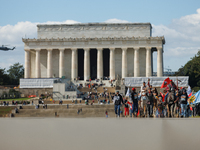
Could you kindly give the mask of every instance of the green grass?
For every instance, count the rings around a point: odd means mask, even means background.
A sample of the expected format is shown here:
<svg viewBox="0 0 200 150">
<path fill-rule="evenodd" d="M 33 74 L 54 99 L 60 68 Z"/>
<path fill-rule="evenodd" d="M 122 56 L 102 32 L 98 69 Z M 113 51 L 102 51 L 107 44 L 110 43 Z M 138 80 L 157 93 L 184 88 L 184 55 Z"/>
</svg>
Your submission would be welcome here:
<svg viewBox="0 0 200 150">
<path fill-rule="evenodd" d="M 0 101 L 13 101 L 11 100 L 18 101 L 25 101 L 30 99 L 32 98 L 16 98 L 14 99 L 0 99 Z"/>
<path fill-rule="evenodd" d="M 12 108 L 10 107 L 0 107 L 0 117 L 1 117 L 11 112 Z"/>
</svg>

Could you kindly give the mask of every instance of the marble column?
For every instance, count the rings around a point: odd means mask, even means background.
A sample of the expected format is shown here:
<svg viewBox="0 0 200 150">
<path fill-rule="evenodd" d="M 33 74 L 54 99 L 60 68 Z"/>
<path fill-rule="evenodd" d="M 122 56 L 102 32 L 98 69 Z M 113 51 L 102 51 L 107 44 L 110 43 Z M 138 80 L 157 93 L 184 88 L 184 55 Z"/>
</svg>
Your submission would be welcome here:
<svg viewBox="0 0 200 150">
<path fill-rule="evenodd" d="M 77 48 L 73 48 L 71 49 L 72 51 L 72 59 L 71 66 L 72 64 L 71 69 L 71 78 L 73 82 L 75 78 L 77 78 L 78 75 L 77 74 L 78 67 L 77 66 Z"/>
<path fill-rule="evenodd" d="M 53 77 L 52 68 L 53 70 L 52 65 L 52 50 L 54 49 L 47 49 L 47 78 L 52 78 Z"/>
<path fill-rule="evenodd" d="M 111 80 L 115 79 L 115 48 L 109 48 L 110 50 L 110 78 Z"/>
<path fill-rule="evenodd" d="M 59 54 L 59 78 L 63 78 L 61 77 L 64 76 L 64 50 L 66 49 L 59 49 L 60 53 Z"/>
<path fill-rule="evenodd" d="M 122 78 L 128 77 L 127 76 L 127 48 L 122 48 Z"/>
<path fill-rule="evenodd" d="M 90 74 L 90 49 L 88 48 L 84 48 L 84 78 L 85 82 L 87 80 L 89 80 Z"/>
<path fill-rule="evenodd" d="M 37 78 L 41 78 L 41 74 L 40 61 L 40 50 L 42 49 L 35 49 L 36 53 L 36 62 L 35 60 L 36 65 L 35 68 L 36 66 L 35 71 L 36 69 L 36 73 L 35 77 Z"/>
<path fill-rule="evenodd" d="M 103 48 L 97 48 L 97 79 L 101 79 L 102 78 L 103 80 Z"/>
<path fill-rule="evenodd" d="M 139 57 L 139 47 L 134 47 L 134 77 L 139 77 L 140 75 L 140 70 Z"/>
<path fill-rule="evenodd" d="M 25 49 L 25 67 L 24 78 L 30 78 L 30 50 L 29 49 Z"/>
<path fill-rule="evenodd" d="M 146 47 L 146 77 L 148 77 L 152 76 L 152 70 L 151 65 L 152 67 L 151 62 L 152 62 L 151 59 L 152 55 L 151 57 L 151 47 Z"/>
<path fill-rule="evenodd" d="M 163 51 L 162 47 L 157 47 L 157 77 L 162 77 L 163 75 Z"/>
</svg>

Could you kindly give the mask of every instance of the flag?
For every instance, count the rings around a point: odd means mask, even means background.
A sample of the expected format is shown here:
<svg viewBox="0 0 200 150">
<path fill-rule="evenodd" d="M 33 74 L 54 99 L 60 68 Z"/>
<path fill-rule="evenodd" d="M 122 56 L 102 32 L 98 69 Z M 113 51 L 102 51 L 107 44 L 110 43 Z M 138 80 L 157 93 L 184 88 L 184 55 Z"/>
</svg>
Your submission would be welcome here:
<svg viewBox="0 0 200 150">
<path fill-rule="evenodd" d="M 138 109 L 137 116 L 140 114 L 140 109 Z"/>
<path fill-rule="evenodd" d="M 132 111 L 132 105 L 129 101 L 127 102 L 130 106 L 130 107 Z"/>
<path fill-rule="evenodd" d="M 200 90 L 188 99 L 190 99 L 190 102 L 193 102 L 190 104 L 195 104 L 200 103 Z"/>
<path fill-rule="evenodd" d="M 167 87 L 168 84 L 170 84 L 170 78 L 168 78 L 170 77 L 166 78 L 163 82 L 161 86 L 161 88 L 163 88 Z"/>
<path fill-rule="evenodd" d="M 190 97 L 189 100 L 191 104 L 194 103 L 195 99 L 195 95 L 194 95 Z"/>
<path fill-rule="evenodd" d="M 128 89 L 126 95 L 126 97 L 130 97 L 131 94 L 129 88 Z"/>
<path fill-rule="evenodd" d="M 192 95 L 192 91 L 189 95 L 188 93 L 188 97 L 191 97 Z"/>
<path fill-rule="evenodd" d="M 188 96 L 189 98 L 192 94 L 192 91 L 190 86 L 188 86 L 187 91 Z M 189 97 L 189 95 L 190 95 L 190 96 Z"/>
</svg>

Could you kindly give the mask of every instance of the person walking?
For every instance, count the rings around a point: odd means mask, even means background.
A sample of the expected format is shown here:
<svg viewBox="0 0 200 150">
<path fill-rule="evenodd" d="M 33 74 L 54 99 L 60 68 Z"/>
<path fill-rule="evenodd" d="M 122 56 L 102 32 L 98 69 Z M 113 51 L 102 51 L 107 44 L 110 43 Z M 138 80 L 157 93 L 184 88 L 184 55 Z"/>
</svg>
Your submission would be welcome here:
<svg viewBox="0 0 200 150">
<path fill-rule="evenodd" d="M 143 109 L 143 117 L 147 116 L 147 103 L 146 90 L 142 90 L 141 92 L 141 96 L 140 105 L 141 109 Z"/>
<path fill-rule="evenodd" d="M 174 91 L 173 93 L 170 89 L 169 91 L 169 94 L 167 95 L 168 109 L 169 114 L 167 115 L 170 117 L 174 117 L 174 110 L 175 102 L 174 104 L 175 100 Z"/>
<path fill-rule="evenodd" d="M 147 94 L 146 93 L 147 97 L 147 105 L 148 113 L 149 117 L 153 117 L 152 113 L 153 115 L 153 97 L 154 97 L 152 92 L 150 88 L 149 87 Z"/>
<path fill-rule="evenodd" d="M 129 116 L 129 110 L 128 101 L 128 97 L 126 97 L 126 99 L 124 101 L 124 113 L 125 117 Z"/>
<path fill-rule="evenodd" d="M 131 94 L 131 99 L 133 103 L 132 104 L 132 113 L 134 117 L 137 116 L 138 110 L 138 93 L 137 95 L 136 90 L 133 86 Z"/>
<path fill-rule="evenodd" d="M 116 117 L 120 117 L 120 107 L 123 102 L 123 98 L 122 97 L 119 93 L 119 91 L 117 91 L 117 92 L 113 99 L 115 107 L 115 111 Z"/>
<path fill-rule="evenodd" d="M 187 111 L 187 104 L 188 96 L 185 89 L 182 91 L 182 92 L 180 100 L 181 108 L 181 118 L 186 117 L 187 113 L 186 115 Z"/>
</svg>

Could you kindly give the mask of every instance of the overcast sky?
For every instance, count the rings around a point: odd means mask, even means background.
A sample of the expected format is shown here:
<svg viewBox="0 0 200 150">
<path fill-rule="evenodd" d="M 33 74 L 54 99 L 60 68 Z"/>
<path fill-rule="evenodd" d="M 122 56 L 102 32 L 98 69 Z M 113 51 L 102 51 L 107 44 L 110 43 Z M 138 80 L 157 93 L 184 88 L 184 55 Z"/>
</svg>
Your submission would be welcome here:
<svg viewBox="0 0 200 150">
<path fill-rule="evenodd" d="M 174 71 L 176 71 L 195 55 L 200 47 L 200 0 L 170 0 L 166 1 L 156 0 L 142 0 L 138 1 L 134 0 L 75 0 L 67 0 L 36 0 L 32 1 L 22 0 L 0 0 L 1 7 L 0 12 L 0 45 L 6 45 L 15 46 L 18 48 L 13 51 L 0 51 L 0 68 L 9 68 L 9 66 L 17 62 L 24 64 L 24 53 L 22 37 L 31 38 L 37 38 L 36 25 L 40 23 L 64 23 L 68 24 L 80 22 L 80 23 L 95 22 L 128 22 L 135 23 L 139 22 L 144 23 L 149 22 L 152 24 L 153 30 L 152 36 L 165 36 L 166 43 L 164 46 L 164 68 L 170 68 Z M 156 71 L 156 53 L 154 53 L 154 71 Z"/>
</svg>

